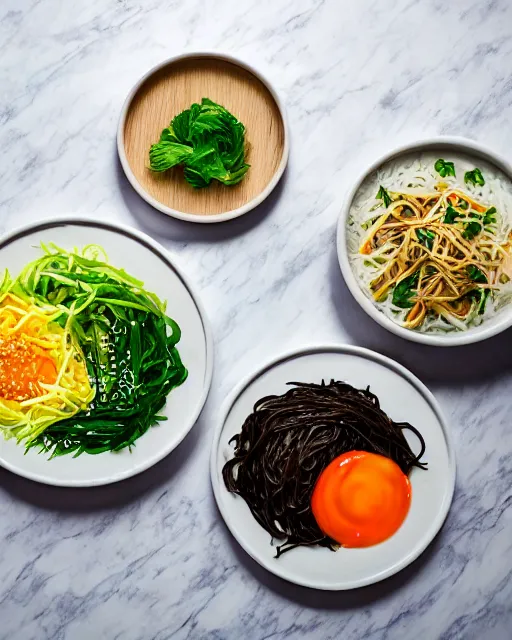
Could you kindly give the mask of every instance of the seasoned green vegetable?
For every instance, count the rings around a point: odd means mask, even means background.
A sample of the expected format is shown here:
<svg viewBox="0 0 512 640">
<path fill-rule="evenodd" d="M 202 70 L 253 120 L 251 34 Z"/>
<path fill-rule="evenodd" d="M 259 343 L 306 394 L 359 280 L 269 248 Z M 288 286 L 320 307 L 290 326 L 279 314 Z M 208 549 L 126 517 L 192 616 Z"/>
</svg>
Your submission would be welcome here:
<svg viewBox="0 0 512 640">
<path fill-rule="evenodd" d="M 376 199 L 380 199 L 383 201 L 384 205 L 386 208 L 391 204 L 392 200 L 387 190 L 381 185 L 378 192 L 376 196 Z"/>
<path fill-rule="evenodd" d="M 497 220 L 496 219 L 496 215 L 497 211 L 495 207 L 491 207 L 485 212 L 483 220 L 484 225 L 495 224 Z"/>
<path fill-rule="evenodd" d="M 473 211 L 466 213 L 462 213 L 458 211 L 450 205 L 448 205 L 445 214 L 443 218 L 443 222 L 449 224 L 454 224 L 457 222 L 462 222 L 462 235 L 465 240 L 471 240 L 482 231 L 482 222 L 484 226 L 496 223 L 496 208 L 492 207 L 486 211 L 483 216 Z M 468 205 L 464 208 L 467 209 Z"/>
<path fill-rule="evenodd" d="M 462 234 L 463 238 L 470 240 L 474 238 L 482 229 L 481 223 L 475 221 L 471 221 L 464 225 L 464 230 Z"/>
<path fill-rule="evenodd" d="M 460 213 L 456 210 L 450 205 L 448 205 L 446 209 L 446 212 L 444 216 L 443 221 L 448 224 L 452 224 L 454 223 L 456 218 L 460 217 Z"/>
<path fill-rule="evenodd" d="M 99 247 L 87 247 L 82 253 L 65 251 L 51 244 L 44 248 L 47 253 L 27 266 L 13 284 L 12 291 L 21 298 L 43 305 L 53 304 L 62 311 L 55 321 L 63 327 L 69 328 L 72 338 L 79 346 L 86 362 L 88 375 L 95 392 L 94 399 L 85 410 L 53 424 L 26 447 L 37 447 L 56 456 L 73 452 L 75 456 L 85 452 L 92 454 L 123 449 L 130 446 L 152 426 L 165 418 L 159 415 L 171 390 L 183 383 L 187 376 L 187 370 L 182 363 L 176 346 L 182 334 L 177 323 L 165 314 L 165 305 L 153 294 L 145 290 L 142 283 L 121 270 L 110 265 Z"/>
<path fill-rule="evenodd" d="M 411 308 L 415 302 L 410 299 L 417 293 L 416 289 L 419 278 L 419 272 L 417 272 L 403 279 L 396 285 L 393 291 L 392 301 L 395 306 L 402 308 Z"/>
<path fill-rule="evenodd" d="M 484 289 L 481 288 L 470 291 L 466 296 L 471 300 L 476 302 L 476 310 L 479 316 L 485 312 L 485 308 L 487 300 L 490 295 L 491 291 L 490 289 Z"/>
<path fill-rule="evenodd" d="M 416 234 L 420 243 L 427 247 L 430 250 L 432 250 L 435 237 L 435 233 L 429 230 L 424 230 L 420 228 L 416 230 Z"/>
<path fill-rule="evenodd" d="M 441 177 L 451 176 L 455 177 L 456 176 L 454 164 L 453 162 L 446 161 L 443 159 L 438 159 L 434 165 L 434 169 L 439 173 Z"/>
<path fill-rule="evenodd" d="M 380 215 L 379 215 L 372 218 L 361 224 L 361 226 L 364 230 L 368 230 L 375 222 L 375 221 L 379 219 Z"/>
<path fill-rule="evenodd" d="M 464 176 L 464 179 L 467 184 L 471 183 L 476 186 L 477 184 L 481 186 L 485 186 L 485 180 L 479 168 L 475 168 L 475 169 L 471 171 L 467 171 Z"/>
<path fill-rule="evenodd" d="M 188 109 L 177 115 L 168 127 L 163 130 L 158 143 L 152 145 L 149 152 L 150 169 L 156 172 L 163 172 L 178 165 L 184 166 L 184 177 L 195 188 L 207 187 L 214 179 L 226 185 L 234 185 L 240 182 L 248 171 L 250 165 L 245 162 L 245 126 L 223 107 L 204 97 L 200 104 L 195 103 Z"/>
<path fill-rule="evenodd" d="M 474 281 L 480 283 L 487 283 L 488 281 L 486 276 L 479 268 L 474 265 L 469 265 L 467 268 L 468 276 Z"/>
</svg>

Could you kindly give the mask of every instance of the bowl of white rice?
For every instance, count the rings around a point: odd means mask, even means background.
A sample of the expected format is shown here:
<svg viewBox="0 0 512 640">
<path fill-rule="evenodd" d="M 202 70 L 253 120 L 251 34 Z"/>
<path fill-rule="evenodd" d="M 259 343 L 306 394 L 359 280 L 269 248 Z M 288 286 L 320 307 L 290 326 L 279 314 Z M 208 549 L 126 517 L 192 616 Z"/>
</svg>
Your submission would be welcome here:
<svg viewBox="0 0 512 640">
<path fill-rule="evenodd" d="M 346 197 L 338 223 L 337 250 L 341 270 L 349 290 L 366 313 L 389 331 L 412 341 L 439 346 L 455 346 L 481 341 L 499 333 L 512 325 L 512 168 L 508 161 L 483 145 L 463 138 L 441 137 L 404 145 L 385 154 L 364 171 Z"/>
</svg>

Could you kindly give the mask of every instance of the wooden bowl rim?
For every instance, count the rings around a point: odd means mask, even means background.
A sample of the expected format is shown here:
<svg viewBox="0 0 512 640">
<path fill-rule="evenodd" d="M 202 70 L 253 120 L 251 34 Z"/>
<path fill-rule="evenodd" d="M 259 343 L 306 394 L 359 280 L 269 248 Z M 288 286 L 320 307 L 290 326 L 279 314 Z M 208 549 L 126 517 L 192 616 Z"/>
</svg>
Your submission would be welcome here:
<svg viewBox="0 0 512 640">
<path fill-rule="evenodd" d="M 143 199 L 156 209 L 169 216 L 186 221 L 200 223 L 213 223 L 227 221 L 240 216 L 252 210 L 264 201 L 274 189 L 282 176 L 287 165 L 289 154 L 289 129 L 285 105 L 278 93 L 267 78 L 250 64 L 226 53 L 214 51 L 197 51 L 183 53 L 173 56 L 154 66 L 139 79 L 126 98 L 122 108 L 117 131 L 117 149 L 121 164 L 126 176 L 134 189 Z M 254 75 L 266 88 L 276 103 L 282 122 L 284 135 L 282 156 L 279 164 L 272 178 L 263 190 L 254 198 L 240 207 L 223 213 L 204 215 L 182 212 L 167 206 L 156 199 L 147 192 L 138 181 L 130 166 L 126 155 L 124 133 L 127 116 L 134 98 L 142 86 L 150 77 L 166 67 L 181 61 L 195 58 L 212 58 L 236 65 Z"/>
</svg>

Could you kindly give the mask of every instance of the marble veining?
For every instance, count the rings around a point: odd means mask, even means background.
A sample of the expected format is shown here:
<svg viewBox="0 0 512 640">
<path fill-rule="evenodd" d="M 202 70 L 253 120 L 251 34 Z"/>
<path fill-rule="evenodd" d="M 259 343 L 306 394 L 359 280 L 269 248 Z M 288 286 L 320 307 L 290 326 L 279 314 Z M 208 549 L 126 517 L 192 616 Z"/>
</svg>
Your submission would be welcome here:
<svg viewBox="0 0 512 640">
<path fill-rule="evenodd" d="M 216 360 L 212 391 L 199 422 L 182 445 L 164 461 L 141 476 L 110 487 L 78 491 L 39 486 L 0 469 L 0 638 L 21 640 L 142 639 L 380 639 L 506 640 L 512 636 L 512 401 L 511 332 L 472 347 L 443 350 L 405 343 L 374 324 L 355 304 L 342 281 L 335 255 L 335 223 L 343 196 L 366 159 L 399 142 L 433 134 L 461 134 L 488 144 L 512 160 L 512 4 L 507 0 L 397 0 L 393 2 L 333 0 L 218 0 L 91 0 L 79 3 L 56 0 L 1 0 L 0 15 L 0 232 L 58 213 L 88 214 L 132 225 L 147 232 L 168 247 L 199 288 L 215 332 Z M 212 430 L 224 397 L 243 375 L 278 352 L 310 342 L 343 341 L 376 349 L 406 364 L 432 388 L 449 418 L 457 447 L 458 475 L 455 499 L 444 529 L 421 558 L 403 572 L 380 584 L 348 593 L 319 593 L 282 582 L 259 567 L 239 548 L 221 521 L 210 490 L 208 461 Z M 227 224 L 201 227 L 168 219 L 147 207 L 129 186 L 116 160 L 115 135 L 118 116 L 127 91 L 150 66 L 185 49 L 220 49 L 242 57 L 271 76 L 286 101 L 292 135 L 290 164 L 280 185 L 268 201 L 253 213 Z"/>
</svg>

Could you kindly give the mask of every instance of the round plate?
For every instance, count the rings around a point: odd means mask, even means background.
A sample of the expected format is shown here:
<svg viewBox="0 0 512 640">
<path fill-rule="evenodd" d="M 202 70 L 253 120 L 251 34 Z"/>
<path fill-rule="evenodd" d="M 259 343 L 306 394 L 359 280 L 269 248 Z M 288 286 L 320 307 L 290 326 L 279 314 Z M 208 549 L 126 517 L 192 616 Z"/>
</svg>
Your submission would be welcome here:
<svg viewBox="0 0 512 640">
<path fill-rule="evenodd" d="M 477 162 L 483 160 L 501 171 L 509 181 L 512 180 L 512 167 L 505 159 L 483 145 L 467 139 L 456 137 L 438 137 L 403 145 L 389 152 L 370 165 L 355 183 L 346 198 L 338 221 L 337 236 L 337 250 L 340 267 L 346 283 L 353 296 L 366 313 L 382 326 L 393 333 L 411 341 L 438 346 L 455 346 L 478 342 L 491 337 L 512 326 L 512 307 L 505 308 L 493 318 L 487 320 L 479 326 L 462 331 L 445 334 L 422 333 L 405 328 L 394 322 L 378 309 L 361 289 L 352 269 L 347 249 L 347 221 L 352 203 L 362 183 L 385 163 L 406 154 L 419 154 L 434 151 L 445 154 L 448 160 L 451 153 L 468 160 L 473 159 Z"/>
<path fill-rule="evenodd" d="M 288 133 L 284 106 L 269 82 L 252 67 L 230 56 L 214 53 L 191 53 L 172 58 L 153 68 L 137 83 L 125 102 L 119 123 L 117 139 L 120 160 L 127 177 L 139 195 L 155 208 L 170 216 L 189 221 L 206 223 L 223 221 L 242 215 L 260 204 L 273 190 L 283 173 L 288 159 Z M 237 186 L 227 187 L 215 181 L 205 189 L 194 189 L 184 179 L 180 168 L 160 174 L 148 170 L 148 155 L 150 146 L 159 140 L 162 129 L 168 126 L 173 117 L 204 96 L 229 109 L 246 127 L 246 139 L 249 144 L 247 161 L 251 166 L 243 180 Z"/>
<path fill-rule="evenodd" d="M 227 525 L 244 550 L 265 568 L 284 579 L 308 587 L 329 590 L 345 590 L 375 583 L 401 570 L 417 558 L 433 539 L 443 524 L 452 500 L 455 480 L 455 461 L 451 437 L 439 406 L 427 388 L 405 368 L 390 359 L 368 350 L 351 346 L 319 346 L 293 352 L 276 359 L 243 381 L 228 399 L 215 433 L 211 458 L 211 476 L 214 493 L 221 513 Z M 222 480 L 222 468 L 233 453 L 233 446 L 229 444 L 230 438 L 241 430 L 242 425 L 258 399 L 267 395 L 285 393 L 289 381 L 312 382 L 320 383 L 322 379 L 346 381 L 359 389 L 368 386 L 378 396 L 382 407 L 395 421 L 410 421 L 422 434 L 426 443 L 424 461 L 428 462 L 428 472 L 414 468 L 410 475 L 412 498 L 410 510 L 403 524 L 394 536 L 382 543 L 369 548 L 331 550 L 319 547 L 297 548 L 276 559 L 270 536 L 255 520 L 243 499 L 228 492 Z M 414 435 L 404 432 L 414 451 L 419 447 Z"/>
<path fill-rule="evenodd" d="M 142 472 L 162 459 L 180 443 L 193 426 L 205 402 L 210 385 L 212 372 L 212 341 L 209 326 L 202 306 L 188 281 L 164 248 L 145 235 L 128 228 L 80 217 L 73 217 L 41 222 L 21 228 L 0 240 L 0 264 L 14 276 L 30 261 L 41 255 L 40 242 L 53 243 L 68 250 L 90 244 L 99 244 L 104 248 L 112 265 L 123 268 L 129 273 L 142 280 L 147 288 L 168 302 L 167 313 L 178 322 L 182 330 L 182 336 L 177 348 L 189 373 L 187 380 L 179 387 L 173 390 L 162 413 L 169 419 L 152 428 L 137 440 L 131 452 L 126 448 L 119 452 L 94 455 L 83 454 L 74 459 L 71 455 L 48 460 L 48 455 L 32 449 L 25 454 L 25 447 L 12 439 L 6 441 L 0 433 L 0 465 L 15 473 L 33 480 L 53 485 L 79 487 L 100 485 L 115 482 Z"/>
</svg>

